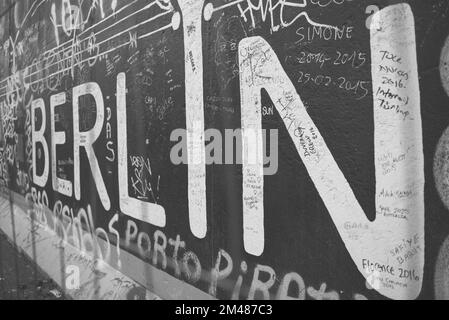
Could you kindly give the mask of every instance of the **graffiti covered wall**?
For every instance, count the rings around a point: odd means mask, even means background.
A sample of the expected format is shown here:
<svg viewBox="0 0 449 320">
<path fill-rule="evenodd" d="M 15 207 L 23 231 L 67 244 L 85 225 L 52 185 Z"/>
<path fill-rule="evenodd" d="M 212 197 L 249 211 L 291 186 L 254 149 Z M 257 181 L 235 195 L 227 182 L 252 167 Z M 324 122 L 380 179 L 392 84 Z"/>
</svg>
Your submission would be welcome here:
<svg viewBox="0 0 449 320">
<path fill-rule="evenodd" d="M 75 298 L 107 298 L 330 299 L 449 299 L 449 53 L 449 4 L 442 0 L 356 0 L 31 0 L 9 1 L 0 3 L 0 139 L 1 229 Z M 82 287 L 74 289 L 65 285 L 66 266 L 82 267 Z M 248 140 L 234 134 L 239 128 L 245 133 L 266 130 L 277 134 Z M 266 160 L 265 140 L 270 140 L 270 157 Z M 226 139 L 235 142 L 237 147 L 223 148 Z M 185 161 L 172 161 L 180 152 Z M 255 154 L 255 162 L 244 161 Z"/>
</svg>

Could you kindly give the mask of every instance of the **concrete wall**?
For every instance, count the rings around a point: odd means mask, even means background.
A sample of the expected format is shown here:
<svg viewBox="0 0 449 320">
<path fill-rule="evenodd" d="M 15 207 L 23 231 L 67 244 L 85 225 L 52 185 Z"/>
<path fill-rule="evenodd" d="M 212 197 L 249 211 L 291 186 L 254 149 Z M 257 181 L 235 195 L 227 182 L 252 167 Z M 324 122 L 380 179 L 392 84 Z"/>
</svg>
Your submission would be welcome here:
<svg viewBox="0 0 449 320">
<path fill-rule="evenodd" d="M 0 3 L 0 228 L 72 297 L 82 299 L 449 299 L 449 289 L 449 19 L 449 4 L 443 0 L 398 1 L 388 0 L 148 0 L 8 0 Z M 243 128 L 243 138 L 229 140 L 229 129 Z M 261 134 L 250 138 L 245 134 L 264 130 L 270 139 L 269 150 Z M 236 149 L 222 147 L 233 141 Z M 261 160 L 271 150 L 268 163 Z M 243 155 L 234 159 L 231 150 Z"/>
</svg>

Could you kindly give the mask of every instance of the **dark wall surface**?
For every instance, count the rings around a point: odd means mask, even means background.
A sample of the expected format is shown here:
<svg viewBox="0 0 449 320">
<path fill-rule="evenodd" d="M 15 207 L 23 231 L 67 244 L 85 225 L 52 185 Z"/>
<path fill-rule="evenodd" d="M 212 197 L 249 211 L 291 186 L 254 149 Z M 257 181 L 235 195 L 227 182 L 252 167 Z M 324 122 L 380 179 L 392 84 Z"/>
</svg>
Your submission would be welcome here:
<svg viewBox="0 0 449 320">
<path fill-rule="evenodd" d="M 0 2 L 0 142 L 1 184 L 41 208 L 49 208 L 39 219 L 68 243 L 101 258 L 118 270 L 127 270 L 124 251 L 219 299 L 278 298 L 296 297 L 310 299 L 449 299 L 449 239 L 449 184 L 448 177 L 449 73 L 449 2 L 442 0 L 399 1 L 343 0 L 212 0 L 123 1 L 119 0 L 26 0 Z M 253 127 L 260 118 L 263 129 L 278 129 L 278 160 L 276 173 L 254 178 L 243 164 L 208 164 L 203 172 L 200 166 L 174 163 L 171 154 L 179 139 L 170 139 L 175 129 L 219 130 Z M 104 239 L 110 246 L 98 245 L 96 238 Z M 311 120 L 297 120 L 305 113 Z M 201 146 L 191 154 L 201 155 Z"/>
</svg>

